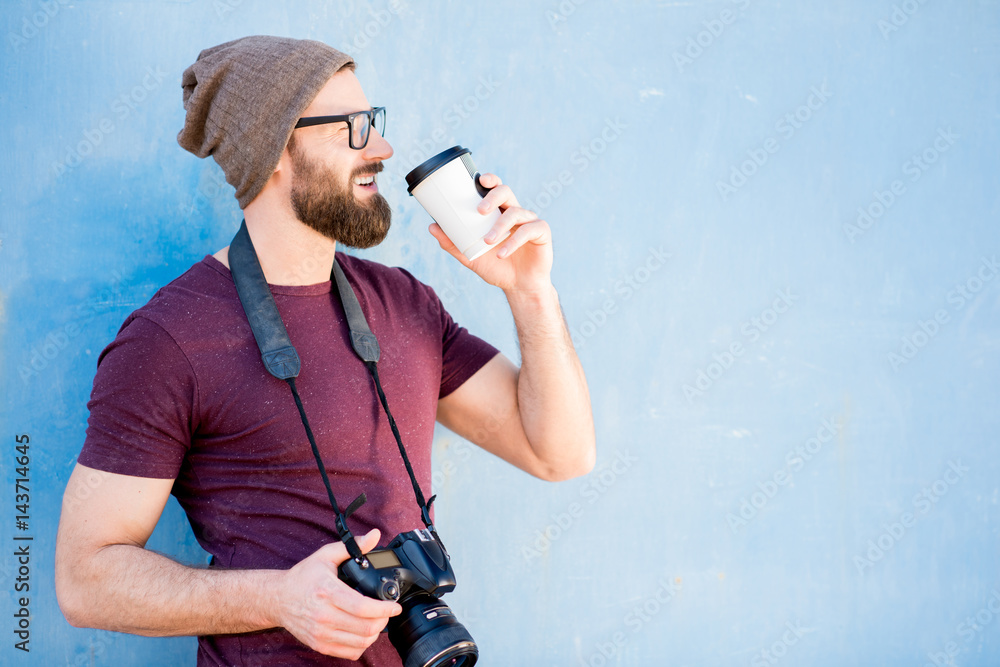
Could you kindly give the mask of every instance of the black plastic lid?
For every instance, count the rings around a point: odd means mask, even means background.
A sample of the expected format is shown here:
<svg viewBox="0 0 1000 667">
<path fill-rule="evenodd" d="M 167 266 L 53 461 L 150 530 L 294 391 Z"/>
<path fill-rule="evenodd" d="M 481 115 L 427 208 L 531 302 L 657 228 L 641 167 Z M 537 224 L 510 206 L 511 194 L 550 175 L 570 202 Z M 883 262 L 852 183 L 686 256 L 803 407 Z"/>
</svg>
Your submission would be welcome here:
<svg viewBox="0 0 1000 667">
<path fill-rule="evenodd" d="M 408 186 L 407 191 L 411 196 L 414 188 L 433 173 L 440 168 L 451 161 L 465 154 L 471 154 L 470 150 L 460 146 L 455 146 L 445 150 L 426 160 L 408 173 L 405 177 Z"/>
</svg>

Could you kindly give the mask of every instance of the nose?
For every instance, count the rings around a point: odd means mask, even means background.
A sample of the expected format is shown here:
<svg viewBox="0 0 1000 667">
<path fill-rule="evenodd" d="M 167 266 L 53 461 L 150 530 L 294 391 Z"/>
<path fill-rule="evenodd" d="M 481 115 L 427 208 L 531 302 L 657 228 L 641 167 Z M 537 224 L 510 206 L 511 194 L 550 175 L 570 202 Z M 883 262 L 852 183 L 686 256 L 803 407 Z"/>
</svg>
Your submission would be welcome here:
<svg viewBox="0 0 1000 667">
<path fill-rule="evenodd" d="M 377 132 L 372 129 L 367 144 L 363 150 L 363 158 L 367 160 L 388 160 L 394 153 L 393 148 L 386 139 Z"/>
</svg>

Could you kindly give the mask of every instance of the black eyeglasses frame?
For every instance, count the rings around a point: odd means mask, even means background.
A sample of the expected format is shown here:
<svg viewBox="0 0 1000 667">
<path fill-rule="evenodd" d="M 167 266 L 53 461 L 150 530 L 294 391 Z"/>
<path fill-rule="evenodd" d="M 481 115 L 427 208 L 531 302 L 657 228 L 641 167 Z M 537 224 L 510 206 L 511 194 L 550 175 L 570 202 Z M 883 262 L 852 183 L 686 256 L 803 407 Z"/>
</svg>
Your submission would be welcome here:
<svg viewBox="0 0 1000 667">
<path fill-rule="evenodd" d="M 369 128 L 375 127 L 381 117 L 381 130 L 375 128 L 379 135 L 384 137 L 386 118 L 385 107 L 375 107 L 371 109 L 344 115 L 317 116 L 300 118 L 293 129 L 337 122 L 347 122 L 349 131 L 349 146 L 355 150 L 361 150 L 366 147 L 371 135 Z M 360 146 L 356 146 L 354 141 L 355 131 L 355 119 L 365 116 L 364 140 Z"/>
</svg>

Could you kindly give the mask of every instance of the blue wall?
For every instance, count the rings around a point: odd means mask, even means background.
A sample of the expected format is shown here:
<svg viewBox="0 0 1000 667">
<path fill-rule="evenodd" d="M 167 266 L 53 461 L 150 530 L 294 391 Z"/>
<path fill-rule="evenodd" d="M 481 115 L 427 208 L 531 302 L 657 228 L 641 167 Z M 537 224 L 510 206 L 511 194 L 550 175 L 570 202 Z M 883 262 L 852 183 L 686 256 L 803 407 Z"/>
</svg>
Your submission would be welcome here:
<svg viewBox="0 0 1000 667">
<path fill-rule="evenodd" d="M 2 609 L 0 663 L 40 665 L 192 665 L 193 639 L 145 639 L 68 627 L 54 601 L 51 563 L 61 494 L 83 439 L 96 357 L 129 313 L 199 258 L 227 244 L 241 216 L 216 166 L 181 151 L 174 139 L 182 123 L 180 75 L 201 49 L 239 36 L 266 33 L 317 38 L 354 54 L 369 99 L 389 108 L 388 137 L 397 149 L 382 184 L 397 215 L 388 241 L 365 256 L 407 267 L 439 290 L 456 319 L 518 358 L 512 322 L 503 298 L 444 254 L 425 230 L 430 219 L 405 192 L 402 176 L 422 158 L 458 142 L 471 148 L 480 168 L 497 172 L 553 226 L 556 254 L 554 277 L 590 383 L 600 448 L 598 468 L 589 477 L 553 486 L 529 478 L 441 429 L 434 445 L 439 524 L 454 554 L 461 586 L 447 598 L 482 646 L 482 665 L 877 665 L 1000 664 L 1000 467 L 997 456 L 1000 299 L 998 218 L 1000 3 L 911 0 L 632 2 L 562 1 L 485 3 L 204 1 L 4 1 L 0 162 L 0 321 L 3 410 Z M 15 650 L 14 536 L 31 536 L 30 655 Z M 191 563 L 204 561 L 176 504 L 171 503 L 150 545 Z M 14 524 L 15 436 L 30 435 L 30 525 L 25 532 Z"/>
</svg>

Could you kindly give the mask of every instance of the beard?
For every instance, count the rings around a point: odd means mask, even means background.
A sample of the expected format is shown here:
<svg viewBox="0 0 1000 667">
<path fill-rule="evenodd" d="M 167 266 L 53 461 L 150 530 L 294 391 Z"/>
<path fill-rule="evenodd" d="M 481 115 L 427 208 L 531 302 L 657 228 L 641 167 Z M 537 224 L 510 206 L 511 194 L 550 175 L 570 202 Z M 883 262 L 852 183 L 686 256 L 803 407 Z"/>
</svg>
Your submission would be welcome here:
<svg viewBox="0 0 1000 667">
<path fill-rule="evenodd" d="M 355 177 L 378 173 L 384 169 L 381 161 L 376 165 L 362 167 L 351 173 L 346 186 L 339 181 L 340 176 L 305 156 L 291 141 L 289 147 L 294 172 L 291 195 L 291 203 L 297 218 L 304 224 L 331 239 L 345 246 L 362 249 L 376 246 L 385 239 L 391 225 L 391 208 L 381 193 L 376 192 L 366 204 L 360 201 L 353 195 L 353 181 Z"/>
</svg>

